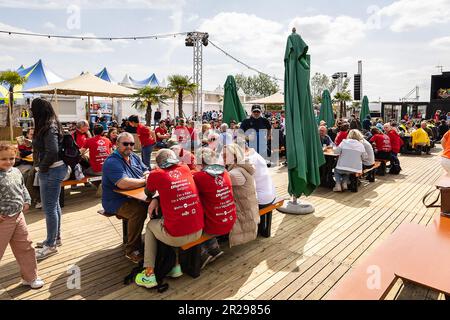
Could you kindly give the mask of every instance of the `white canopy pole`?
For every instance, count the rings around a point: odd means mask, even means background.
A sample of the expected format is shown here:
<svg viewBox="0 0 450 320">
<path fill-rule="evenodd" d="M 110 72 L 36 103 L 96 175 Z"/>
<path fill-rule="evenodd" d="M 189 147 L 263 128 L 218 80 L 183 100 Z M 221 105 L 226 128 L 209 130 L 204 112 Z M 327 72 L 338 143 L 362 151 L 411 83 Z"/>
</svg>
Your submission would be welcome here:
<svg viewBox="0 0 450 320">
<path fill-rule="evenodd" d="M 57 89 L 55 89 L 54 92 L 55 95 L 55 99 L 56 113 L 59 118 L 59 105 L 58 100 Z"/>
</svg>

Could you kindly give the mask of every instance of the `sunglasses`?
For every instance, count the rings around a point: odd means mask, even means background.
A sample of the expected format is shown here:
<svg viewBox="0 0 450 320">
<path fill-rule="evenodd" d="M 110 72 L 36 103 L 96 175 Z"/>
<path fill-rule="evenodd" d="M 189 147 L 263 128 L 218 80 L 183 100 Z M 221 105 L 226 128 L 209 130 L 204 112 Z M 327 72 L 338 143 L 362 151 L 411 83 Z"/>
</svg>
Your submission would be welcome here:
<svg viewBox="0 0 450 320">
<path fill-rule="evenodd" d="M 208 140 L 211 142 L 217 141 L 215 140 L 217 139 L 213 138 Z"/>
<path fill-rule="evenodd" d="M 262 112 L 258 110 L 254 110 L 256 111 L 253 111 L 253 113 L 260 113 Z"/>
<path fill-rule="evenodd" d="M 130 146 L 134 147 L 132 146 L 135 146 L 135 143 L 133 142 L 123 142 L 122 145 L 126 147 Z"/>
</svg>

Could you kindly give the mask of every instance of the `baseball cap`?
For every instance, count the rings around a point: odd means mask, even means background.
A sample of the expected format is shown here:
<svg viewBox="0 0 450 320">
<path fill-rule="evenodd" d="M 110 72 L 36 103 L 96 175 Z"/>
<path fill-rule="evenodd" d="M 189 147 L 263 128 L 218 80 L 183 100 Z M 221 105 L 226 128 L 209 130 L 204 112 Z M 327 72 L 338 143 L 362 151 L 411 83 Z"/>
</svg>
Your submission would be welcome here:
<svg viewBox="0 0 450 320">
<path fill-rule="evenodd" d="M 261 106 L 257 105 L 253 105 L 251 111 L 252 109 L 252 112 L 256 111 L 260 111 L 261 112 L 262 111 Z"/>
</svg>

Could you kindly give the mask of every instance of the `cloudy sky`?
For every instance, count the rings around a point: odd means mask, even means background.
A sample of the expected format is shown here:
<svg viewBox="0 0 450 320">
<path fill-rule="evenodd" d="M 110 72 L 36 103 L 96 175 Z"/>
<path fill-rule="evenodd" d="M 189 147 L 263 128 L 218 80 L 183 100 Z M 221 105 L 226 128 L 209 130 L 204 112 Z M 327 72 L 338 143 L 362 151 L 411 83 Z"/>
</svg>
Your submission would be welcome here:
<svg viewBox="0 0 450 320">
<path fill-rule="evenodd" d="M 436 66 L 441 65 L 450 71 L 450 0 L 425 1 L 421 0 L 385 0 L 355 1 L 345 0 L 327 1 L 281 0 L 277 1 L 259 0 L 238 1 L 176 0 L 1 0 L 0 30 L 68 35 L 115 36 L 134 36 L 160 34 L 196 30 L 208 32 L 211 40 L 247 64 L 272 75 L 283 78 L 283 59 L 287 36 L 294 25 L 309 46 L 312 59 L 312 71 L 330 75 L 341 70 L 352 75 L 357 72 L 357 60 L 363 60 L 364 93 L 372 100 L 398 100 L 419 84 L 421 100 L 429 101 L 430 95 L 430 76 L 439 72 Z M 64 40 L 13 36 L 0 34 L 0 69 L 15 69 L 23 64 L 26 68 L 41 58 L 50 69 L 64 78 L 70 78 L 84 71 L 97 72 L 106 66 L 116 80 L 121 80 L 126 73 L 136 79 L 142 79 L 154 73 L 161 79 L 175 73 L 192 75 L 192 48 L 184 47 L 184 36 L 167 39 L 133 41 Z M 212 90 L 224 83 L 228 74 L 244 73 L 250 75 L 255 74 L 229 58 L 210 45 L 204 49 L 204 88 Z"/>
</svg>

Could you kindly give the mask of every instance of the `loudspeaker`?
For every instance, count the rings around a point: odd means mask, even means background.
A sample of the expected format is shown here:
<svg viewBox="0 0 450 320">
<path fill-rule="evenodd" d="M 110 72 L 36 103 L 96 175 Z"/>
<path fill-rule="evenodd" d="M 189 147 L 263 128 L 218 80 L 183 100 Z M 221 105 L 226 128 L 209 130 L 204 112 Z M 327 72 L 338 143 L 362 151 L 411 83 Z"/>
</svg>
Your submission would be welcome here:
<svg viewBox="0 0 450 320">
<path fill-rule="evenodd" d="M 359 74 L 355 74 L 354 77 L 354 100 L 359 101 L 361 101 L 361 75 Z"/>
</svg>

